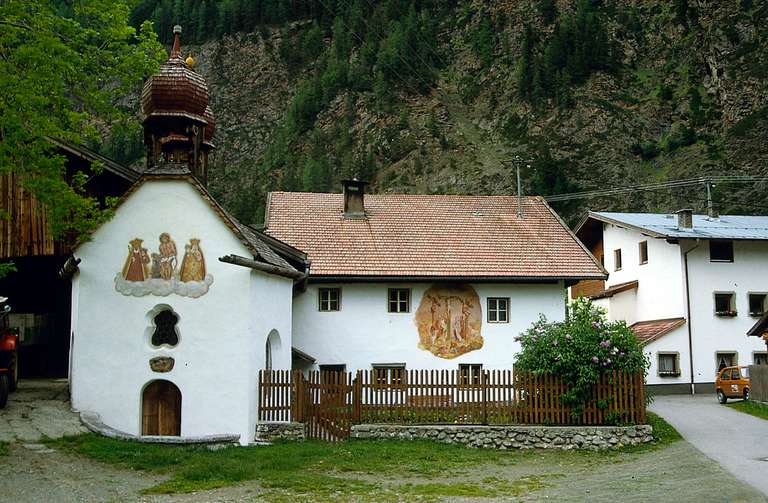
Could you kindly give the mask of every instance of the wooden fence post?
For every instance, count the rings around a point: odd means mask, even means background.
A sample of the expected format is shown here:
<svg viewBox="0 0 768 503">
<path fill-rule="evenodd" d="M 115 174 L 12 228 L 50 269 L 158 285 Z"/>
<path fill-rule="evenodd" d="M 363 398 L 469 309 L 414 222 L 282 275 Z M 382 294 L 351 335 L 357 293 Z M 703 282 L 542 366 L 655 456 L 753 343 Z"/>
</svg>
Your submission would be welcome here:
<svg viewBox="0 0 768 503">
<path fill-rule="evenodd" d="M 353 394 L 352 398 L 353 402 L 353 424 L 360 424 L 361 419 L 362 397 L 362 370 L 357 370 L 355 378 L 353 382 Z"/>
<path fill-rule="evenodd" d="M 488 370 L 481 370 L 481 382 L 482 404 L 482 424 L 487 426 L 488 422 L 487 414 L 488 404 Z"/>
</svg>

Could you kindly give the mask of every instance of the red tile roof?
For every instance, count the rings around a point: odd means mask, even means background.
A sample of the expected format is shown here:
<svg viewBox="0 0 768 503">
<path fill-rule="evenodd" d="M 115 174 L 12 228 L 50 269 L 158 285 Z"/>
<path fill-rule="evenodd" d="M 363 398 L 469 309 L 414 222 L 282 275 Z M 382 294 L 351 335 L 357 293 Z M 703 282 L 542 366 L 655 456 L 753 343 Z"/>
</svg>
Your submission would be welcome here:
<svg viewBox="0 0 768 503">
<path fill-rule="evenodd" d="M 652 320 L 637 322 L 630 327 L 635 333 L 642 344 L 648 344 L 660 338 L 675 329 L 685 324 L 685 318 L 673 318 L 667 319 Z"/>
<path fill-rule="evenodd" d="M 638 280 L 632 280 L 634 281 L 625 282 L 610 286 L 595 294 L 590 296 L 590 299 L 595 300 L 599 299 L 612 297 L 617 294 L 626 291 L 630 290 L 637 289 L 639 284 Z"/>
<path fill-rule="evenodd" d="M 343 194 L 272 192 L 268 204 L 266 233 L 307 253 L 311 263 L 310 276 L 402 277 L 574 279 L 605 278 L 606 274 L 550 207 L 539 197 L 523 197 L 524 219 L 517 218 L 517 197 L 511 196 L 369 194 L 365 196 L 366 218 L 352 219 L 343 217 Z"/>
</svg>

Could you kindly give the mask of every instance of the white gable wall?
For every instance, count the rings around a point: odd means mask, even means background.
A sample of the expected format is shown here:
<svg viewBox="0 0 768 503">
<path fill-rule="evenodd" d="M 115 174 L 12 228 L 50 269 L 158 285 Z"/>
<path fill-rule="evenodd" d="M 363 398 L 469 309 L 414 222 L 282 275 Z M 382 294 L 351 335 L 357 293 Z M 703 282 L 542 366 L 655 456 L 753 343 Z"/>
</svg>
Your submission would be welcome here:
<svg viewBox="0 0 768 503">
<path fill-rule="evenodd" d="M 240 434 L 242 443 L 253 438 L 256 401 L 256 373 L 263 363 L 266 336 L 273 326 L 280 331 L 286 346 L 290 348 L 291 281 L 218 261 L 218 257 L 232 253 L 250 257 L 249 252 L 192 185 L 185 181 L 146 181 L 119 207 L 113 219 L 102 226 L 75 254 L 83 260 L 73 286 L 72 405 L 77 410 L 99 413 L 105 424 L 131 434 L 141 434 L 141 394 L 145 385 L 154 379 L 165 379 L 174 383 L 182 393 L 181 435 Z M 179 263 L 190 238 L 199 238 L 207 270 L 215 278 L 207 293 L 196 299 L 173 294 L 163 297 L 151 295 L 141 297 L 125 296 L 115 290 L 115 275 L 121 271 L 127 255 L 129 241 L 136 237 L 144 239 L 143 245 L 151 252 L 157 252 L 159 234 L 168 232 L 177 245 Z M 160 304 L 169 305 L 178 315 L 179 344 L 173 348 L 154 348 L 149 341 L 152 325 L 149 313 Z M 156 373 L 149 368 L 149 360 L 158 356 L 172 356 L 176 363 L 169 373 Z M 256 313 L 254 307 L 256 297 L 275 318 Z M 285 365 L 284 354 L 279 360 Z M 253 311 L 253 316 L 242 315 Z"/>
<path fill-rule="evenodd" d="M 604 224 L 604 256 L 605 266 L 610 274 L 605 287 L 636 280 L 639 284 L 633 309 L 627 306 L 619 306 L 621 299 L 616 306 L 622 313 L 612 314 L 612 319 L 624 319 L 630 324 L 639 321 L 680 317 L 685 317 L 685 300 L 683 286 L 683 277 L 679 245 L 669 244 L 664 240 L 646 236 L 636 231 L 623 228 L 610 224 Z M 640 265 L 639 254 L 639 245 L 640 241 L 646 241 L 648 248 L 648 262 Z M 615 271 L 614 252 L 617 248 L 622 250 L 622 269 Z M 626 296 L 628 291 L 617 295 Z M 611 311 L 615 307 L 611 301 Z"/>
<path fill-rule="evenodd" d="M 294 346 L 317 359 L 317 364 L 345 364 L 347 371 L 370 368 L 373 363 L 405 363 L 408 369 L 457 369 L 460 363 L 482 364 L 487 369 L 510 369 L 521 344 L 513 339 L 527 329 L 543 312 L 549 320 L 563 320 L 565 312 L 565 295 L 563 283 L 553 284 L 472 284 L 479 297 L 482 310 L 482 327 L 483 347 L 451 359 L 439 358 L 428 351 L 418 348 L 419 334 L 414 318 L 424 292 L 432 285 L 427 283 L 379 283 L 311 284 L 305 292 L 294 299 Z M 487 323 L 487 297 L 510 297 L 510 323 Z M 387 292 L 388 288 L 411 288 L 411 308 L 409 313 L 387 313 Z M 318 287 L 341 287 L 341 310 L 337 312 L 319 312 L 318 307 Z"/>
<path fill-rule="evenodd" d="M 754 364 L 753 353 L 766 351 L 766 344 L 759 337 L 748 337 L 746 333 L 758 319 L 749 315 L 748 292 L 768 292 L 768 241 L 734 241 L 734 261 L 730 263 L 709 262 L 709 242 L 701 241 L 699 245 L 689 253 L 690 291 L 695 377 L 697 383 L 709 383 L 714 381 L 716 370 L 716 352 L 736 352 L 739 366 Z M 714 292 L 735 292 L 737 317 L 722 317 L 714 314 Z"/>
</svg>

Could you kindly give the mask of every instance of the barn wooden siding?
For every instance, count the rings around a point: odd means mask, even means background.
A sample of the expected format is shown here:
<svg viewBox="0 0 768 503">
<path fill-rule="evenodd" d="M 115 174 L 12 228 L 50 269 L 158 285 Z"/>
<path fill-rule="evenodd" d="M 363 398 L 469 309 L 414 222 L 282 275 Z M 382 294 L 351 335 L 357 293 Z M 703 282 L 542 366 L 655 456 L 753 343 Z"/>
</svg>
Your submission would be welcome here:
<svg viewBox="0 0 768 503">
<path fill-rule="evenodd" d="M 0 218 L 0 260 L 16 257 L 54 255 L 57 250 L 49 227 L 45 209 L 33 196 L 30 192 L 22 187 L 18 176 L 13 173 L 0 174 L 0 206 L 3 212 L 3 218 Z"/>
</svg>

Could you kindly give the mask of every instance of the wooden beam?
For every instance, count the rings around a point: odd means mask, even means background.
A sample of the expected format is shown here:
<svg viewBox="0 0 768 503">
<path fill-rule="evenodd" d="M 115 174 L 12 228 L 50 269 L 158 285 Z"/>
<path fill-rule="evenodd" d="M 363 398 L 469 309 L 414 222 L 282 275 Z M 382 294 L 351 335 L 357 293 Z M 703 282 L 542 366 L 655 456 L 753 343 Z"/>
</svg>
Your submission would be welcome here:
<svg viewBox="0 0 768 503">
<path fill-rule="evenodd" d="M 296 270 L 255 261 L 255 260 L 235 255 L 227 255 L 219 258 L 219 261 L 250 268 L 264 272 L 297 280 L 305 278 L 305 274 Z"/>
</svg>

